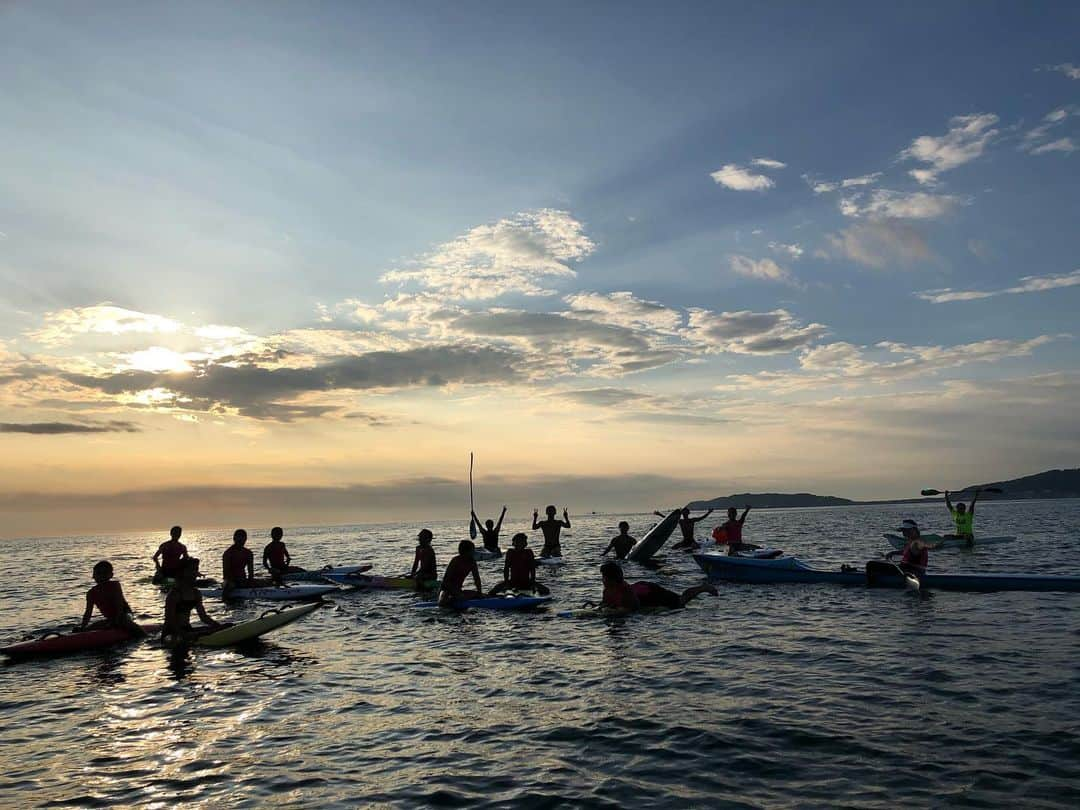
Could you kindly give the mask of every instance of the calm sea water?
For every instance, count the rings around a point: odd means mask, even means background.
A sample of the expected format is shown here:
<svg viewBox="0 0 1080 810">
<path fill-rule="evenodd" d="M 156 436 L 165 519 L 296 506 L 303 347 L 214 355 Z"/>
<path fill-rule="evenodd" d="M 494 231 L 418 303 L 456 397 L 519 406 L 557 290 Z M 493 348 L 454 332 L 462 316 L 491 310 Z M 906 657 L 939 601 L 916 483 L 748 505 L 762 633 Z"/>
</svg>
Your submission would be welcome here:
<svg viewBox="0 0 1080 810">
<path fill-rule="evenodd" d="M 577 517 L 563 546 L 571 563 L 539 574 L 557 598 L 557 608 L 536 614 L 448 613 L 414 610 L 415 595 L 396 592 L 342 592 L 324 609 L 246 649 L 197 650 L 178 657 L 148 642 L 106 652 L 0 666 L 0 804 L 6 807 L 172 806 L 207 807 L 467 806 L 471 807 L 966 806 L 1080 807 L 1080 594 L 923 594 L 816 586 L 725 585 L 680 611 L 614 620 L 556 618 L 554 613 L 599 595 L 598 556 L 620 517 Z M 0 641 L 14 640 L 24 631 L 78 619 L 94 561 L 111 558 L 134 608 L 152 621 L 161 615 L 163 595 L 135 579 L 147 573 L 161 534 L 0 542 Z M 746 535 L 824 564 L 860 563 L 886 549 L 879 533 L 911 515 L 928 527 L 946 528 L 944 507 L 889 506 L 751 512 Z M 983 533 L 1023 535 L 1000 552 L 937 552 L 933 569 L 1073 572 L 1080 559 L 1080 501 L 980 504 L 977 526 Z M 372 560 L 380 573 L 407 571 L 418 525 L 286 529 L 295 562 L 314 566 Z M 691 557 L 669 552 L 657 573 L 626 564 L 628 575 L 680 588 L 703 580 Z M 214 568 L 232 532 L 185 533 L 188 548 Z M 442 566 L 467 527 L 460 522 L 432 525 Z M 211 604 L 211 614 L 235 621 L 268 607 Z M 480 563 L 486 586 L 498 580 L 501 562 Z M 653 521 L 639 515 L 629 519 L 639 537 Z M 509 516 L 507 537 L 530 516 Z M 249 527 L 258 553 L 267 530 Z"/>
</svg>

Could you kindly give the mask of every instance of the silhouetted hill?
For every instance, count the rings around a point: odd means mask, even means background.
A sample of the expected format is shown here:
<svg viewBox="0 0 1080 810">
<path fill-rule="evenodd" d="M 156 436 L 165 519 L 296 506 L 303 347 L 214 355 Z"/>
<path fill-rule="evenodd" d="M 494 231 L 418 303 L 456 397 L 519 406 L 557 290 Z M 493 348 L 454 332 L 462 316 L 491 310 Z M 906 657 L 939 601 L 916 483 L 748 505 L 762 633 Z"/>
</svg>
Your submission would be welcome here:
<svg viewBox="0 0 1080 810">
<path fill-rule="evenodd" d="M 746 493 L 721 497 L 706 501 L 694 501 L 687 506 L 694 510 L 712 509 L 719 510 L 734 507 L 741 509 L 748 505 L 754 508 L 783 508 L 850 505 L 856 503 L 852 500 L 831 496 L 821 496 L 808 493 L 797 493 L 793 494 L 773 493 L 754 494 Z"/>
<path fill-rule="evenodd" d="M 979 499 L 1001 499 L 1006 500 L 1052 498 L 1069 498 L 1080 497 L 1080 469 L 1061 469 L 1048 471 L 1011 480 L 986 483 L 978 486 L 985 487 L 997 487 L 1003 490 L 1002 494 L 982 494 Z"/>
</svg>

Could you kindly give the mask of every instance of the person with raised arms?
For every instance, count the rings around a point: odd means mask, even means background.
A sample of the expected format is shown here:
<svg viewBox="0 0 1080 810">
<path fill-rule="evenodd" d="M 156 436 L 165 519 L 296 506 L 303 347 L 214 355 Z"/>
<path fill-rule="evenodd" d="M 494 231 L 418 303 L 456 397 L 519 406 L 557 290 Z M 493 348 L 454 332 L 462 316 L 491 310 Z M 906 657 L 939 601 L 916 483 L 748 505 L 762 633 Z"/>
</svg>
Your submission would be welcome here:
<svg viewBox="0 0 1080 810">
<path fill-rule="evenodd" d="M 691 587 L 678 594 L 652 582 L 646 581 L 639 581 L 632 584 L 626 582 L 622 568 L 616 562 L 610 561 L 603 564 L 600 569 L 604 587 L 600 607 L 608 612 L 624 614 L 633 612 L 643 608 L 661 607 L 666 608 L 681 608 L 697 596 L 703 593 L 718 595 L 716 588 L 709 584 L 705 584 Z"/>
<path fill-rule="evenodd" d="M 164 623 L 162 627 L 162 640 L 167 643 L 178 644 L 200 634 L 191 627 L 190 615 L 192 610 L 196 611 L 199 617 L 208 629 L 217 629 L 224 626 L 209 616 L 204 607 L 202 595 L 197 586 L 199 570 L 199 559 L 188 557 L 183 563 L 176 582 L 166 597 Z"/>
<path fill-rule="evenodd" d="M 549 589 L 536 581 L 536 572 L 537 564 L 532 550 L 528 548 L 528 536 L 523 533 L 516 533 L 511 540 L 513 547 L 506 552 L 504 560 L 503 581 L 494 586 L 488 596 L 495 596 L 508 589 L 533 592 L 545 597 L 550 593 Z"/>
<path fill-rule="evenodd" d="M 966 506 L 963 502 L 953 504 L 950 497 L 951 493 L 947 489 L 944 493 L 945 503 L 954 522 L 955 528 L 954 534 L 945 536 L 965 540 L 970 545 L 974 544 L 973 522 L 976 502 L 982 490 L 976 488 L 970 506 Z"/>
<path fill-rule="evenodd" d="M 155 565 L 155 573 L 153 579 L 154 584 L 160 584 L 167 579 L 173 579 L 178 575 L 182 563 L 188 556 L 187 547 L 179 541 L 182 534 L 182 528 L 177 525 L 170 528 L 170 539 L 159 546 L 152 559 Z"/>
<path fill-rule="evenodd" d="M 629 525 L 627 521 L 622 521 L 618 524 L 619 534 L 610 541 L 606 549 L 602 552 L 602 556 L 606 556 L 609 552 L 614 551 L 616 559 L 621 560 L 625 559 L 630 551 L 637 544 L 637 539 L 633 537 L 629 534 Z"/>
<path fill-rule="evenodd" d="M 742 535 L 744 523 L 751 508 L 748 504 L 739 518 L 736 507 L 729 507 L 727 511 L 727 521 L 714 529 L 713 537 L 718 544 L 728 544 L 728 555 L 734 555 L 740 552 L 758 550 L 760 546 L 743 542 Z"/>
<path fill-rule="evenodd" d="M 478 567 L 473 555 L 475 547 L 471 541 L 464 540 L 459 543 L 458 554 L 452 558 L 445 571 L 442 580 L 438 603 L 440 607 L 453 607 L 456 601 L 480 598 L 483 593 Z M 471 573 L 475 586 L 475 590 L 464 590 L 463 586 L 466 579 Z"/>
<path fill-rule="evenodd" d="M 471 516 L 481 535 L 484 548 L 489 551 L 496 553 L 501 554 L 502 552 L 499 546 L 499 538 L 502 524 L 508 508 L 504 505 L 497 523 L 489 519 L 482 523 L 474 511 L 471 511 Z"/>
<path fill-rule="evenodd" d="M 532 530 L 542 529 L 544 537 L 544 543 L 540 554 L 540 558 L 557 557 L 562 557 L 560 541 L 561 528 L 571 528 L 567 509 L 563 509 L 563 520 L 556 519 L 557 509 L 554 505 L 546 506 L 546 519 L 542 521 L 538 520 L 539 511 L 534 508 Z"/>
<path fill-rule="evenodd" d="M 111 562 L 103 560 L 94 565 L 92 575 L 96 584 L 87 591 L 84 615 L 76 630 L 83 631 L 88 629 L 93 612 L 96 607 L 103 618 L 95 627 L 122 627 L 138 637 L 146 634 L 134 620 L 133 612 L 124 595 L 121 583 L 113 578 L 114 570 Z"/>
<path fill-rule="evenodd" d="M 690 508 L 683 508 L 679 520 L 679 525 L 683 538 L 680 542 L 673 545 L 672 549 L 688 550 L 692 550 L 700 547 L 695 537 L 695 530 L 696 524 L 700 522 L 712 514 L 714 510 L 711 508 L 703 514 L 696 518 L 690 518 Z M 662 518 L 668 517 L 659 511 L 654 511 L 654 514 Z"/>
<path fill-rule="evenodd" d="M 414 559 L 411 570 L 407 577 L 415 579 L 417 590 L 421 589 L 425 583 L 433 582 L 438 579 L 436 555 L 432 547 L 433 534 L 430 530 L 425 528 L 418 533 Z"/>
</svg>

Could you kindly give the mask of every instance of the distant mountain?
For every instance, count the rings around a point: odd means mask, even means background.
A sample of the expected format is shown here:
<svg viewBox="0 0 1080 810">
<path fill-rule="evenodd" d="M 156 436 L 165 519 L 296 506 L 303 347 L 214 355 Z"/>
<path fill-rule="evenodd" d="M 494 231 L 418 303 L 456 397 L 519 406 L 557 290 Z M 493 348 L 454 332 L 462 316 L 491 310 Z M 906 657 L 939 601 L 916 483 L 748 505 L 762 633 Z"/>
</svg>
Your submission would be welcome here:
<svg viewBox="0 0 1080 810">
<path fill-rule="evenodd" d="M 832 496 L 823 496 L 806 493 L 785 494 L 781 493 L 771 493 L 755 494 L 745 493 L 716 498 L 711 500 L 691 502 L 688 506 L 693 510 L 713 509 L 718 510 L 734 507 L 741 509 L 748 505 L 754 508 L 785 508 L 852 505 L 856 501 Z"/>
<path fill-rule="evenodd" d="M 981 484 L 980 487 L 997 487 L 1003 490 L 1002 494 L 980 494 L 980 499 L 999 499 L 1006 500 L 1052 498 L 1073 498 L 1080 497 L 1080 469 L 1063 469 L 1048 471 L 1015 479 Z"/>
</svg>

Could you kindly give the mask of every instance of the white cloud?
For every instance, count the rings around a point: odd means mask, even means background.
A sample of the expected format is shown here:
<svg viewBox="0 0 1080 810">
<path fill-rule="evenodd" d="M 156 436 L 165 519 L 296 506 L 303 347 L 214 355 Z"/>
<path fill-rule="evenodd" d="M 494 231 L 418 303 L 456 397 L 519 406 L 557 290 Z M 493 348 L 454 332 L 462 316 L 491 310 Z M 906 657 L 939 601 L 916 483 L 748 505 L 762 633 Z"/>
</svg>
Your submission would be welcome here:
<svg viewBox="0 0 1080 810">
<path fill-rule="evenodd" d="M 734 164 L 727 164 L 710 175 L 716 183 L 737 191 L 762 191 L 774 187 L 775 182 L 763 174 L 756 174 L 744 168 Z"/>
<path fill-rule="evenodd" d="M 682 326 L 683 314 L 659 303 L 638 298 L 628 291 L 605 293 L 585 292 L 568 295 L 564 299 L 571 307 L 571 317 L 589 319 L 607 323 L 641 328 L 670 333 Z"/>
<path fill-rule="evenodd" d="M 788 256 L 791 260 L 797 260 L 801 258 L 805 252 L 801 245 L 797 243 L 788 244 L 777 242 L 769 242 L 768 247 L 776 253 Z"/>
<path fill-rule="evenodd" d="M 1070 137 L 1065 137 L 1042 145 L 1031 150 L 1031 154 L 1037 155 L 1055 152 L 1070 153 L 1077 150 L 1078 147 Z"/>
<path fill-rule="evenodd" d="M 1069 153 L 1077 148 L 1071 137 L 1063 137 L 1051 143 L 1038 144 L 1047 138 L 1053 130 L 1057 129 L 1072 116 L 1080 115 L 1080 108 L 1072 106 L 1067 106 L 1052 111 L 1043 118 L 1041 124 L 1025 133 L 1019 147 L 1023 151 L 1033 154 L 1043 154 L 1056 151 Z"/>
<path fill-rule="evenodd" d="M 32 341 L 51 346 L 69 345 L 77 336 L 89 334 L 112 335 L 171 333 L 179 331 L 183 325 L 176 321 L 162 316 L 145 313 L 114 306 L 106 302 L 102 304 L 68 309 L 48 313 L 44 316 L 42 326 L 26 335 Z"/>
<path fill-rule="evenodd" d="M 778 160 L 767 158 L 756 158 L 751 161 L 752 164 L 763 168 L 772 169 L 783 169 L 788 165 Z"/>
<path fill-rule="evenodd" d="M 803 175 L 803 179 L 808 183 L 815 194 L 830 193 L 838 190 L 875 184 L 882 175 L 881 171 L 850 178 L 846 178 L 839 181 L 817 181 L 808 175 Z"/>
<path fill-rule="evenodd" d="M 939 174 L 967 163 L 979 157 L 998 131 L 992 127 L 1000 120 L 997 115 L 985 113 L 952 117 L 949 131 L 943 136 L 922 135 L 916 138 L 909 147 L 900 153 L 900 159 L 909 159 L 928 164 L 930 169 L 915 169 L 909 172 L 920 184 L 933 185 Z"/>
<path fill-rule="evenodd" d="M 478 226 L 457 239 L 442 245 L 419 262 L 418 269 L 396 270 L 385 273 L 380 280 L 389 283 L 413 283 L 451 298 L 466 300 L 488 300 L 513 292 L 532 296 L 554 294 L 540 283 L 547 278 L 573 278 L 576 274 L 569 264 L 583 259 L 595 251 L 595 244 L 585 235 L 583 225 L 563 210 L 543 209 L 518 214 L 489 225 Z"/>
<path fill-rule="evenodd" d="M 1080 67 L 1075 66 L 1071 63 L 1063 63 L 1054 66 L 1050 66 L 1046 69 L 1053 71 L 1060 72 L 1069 78 L 1075 80 L 1080 80 Z"/>
<path fill-rule="evenodd" d="M 730 259 L 730 268 L 737 274 L 756 279 L 795 286 L 799 286 L 799 282 L 792 276 L 790 272 L 771 259 L 767 258 L 756 260 L 740 255 L 732 255 Z"/>
<path fill-rule="evenodd" d="M 948 213 L 960 202 L 956 196 L 916 192 L 909 193 L 880 189 L 868 195 L 860 193 L 843 199 L 839 202 L 840 212 L 846 216 L 856 218 L 861 217 L 918 220 L 925 219 L 936 219 Z"/>
<path fill-rule="evenodd" d="M 828 330 L 824 325 L 816 323 L 804 325 L 789 312 L 783 309 L 764 312 L 741 311 L 717 313 L 701 309 L 689 309 L 689 326 L 686 331 L 688 339 L 712 351 L 763 355 L 787 353 L 814 343 L 826 334 Z"/>
<path fill-rule="evenodd" d="M 916 293 L 917 297 L 929 302 L 937 304 L 959 301 L 978 300 L 999 296 L 1044 291 L 1080 285 L 1080 269 L 1070 273 L 1038 276 L 1027 276 L 1020 279 L 1018 284 L 1007 288 L 990 291 L 966 291 L 947 288 Z"/>
<path fill-rule="evenodd" d="M 897 220 L 884 219 L 861 222 L 833 234 L 826 234 L 827 249 L 816 253 L 820 258 L 840 257 L 871 267 L 881 269 L 893 263 L 911 264 L 933 258 L 928 245 L 922 234 L 908 223 Z"/>
</svg>

